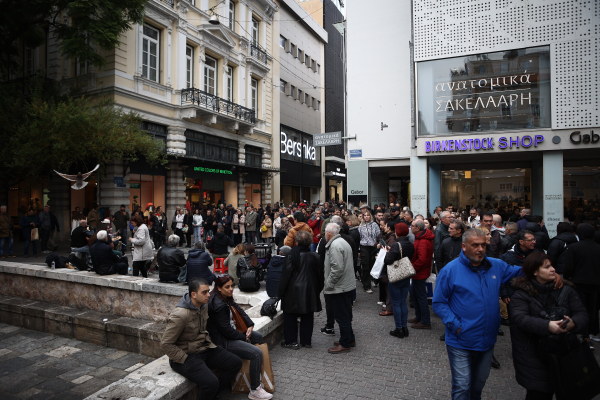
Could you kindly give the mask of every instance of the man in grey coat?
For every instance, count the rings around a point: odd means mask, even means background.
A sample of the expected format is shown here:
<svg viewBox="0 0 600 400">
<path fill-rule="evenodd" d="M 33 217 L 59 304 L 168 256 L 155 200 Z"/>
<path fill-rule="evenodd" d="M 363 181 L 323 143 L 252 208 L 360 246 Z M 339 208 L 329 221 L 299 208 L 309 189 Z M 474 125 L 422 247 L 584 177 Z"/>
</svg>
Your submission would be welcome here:
<svg viewBox="0 0 600 400">
<path fill-rule="evenodd" d="M 255 240 L 256 236 L 256 231 L 257 213 L 253 211 L 251 207 L 247 207 L 247 211 L 245 221 L 246 219 L 246 228 L 247 242 L 252 244 Z"/>
<path fill-rule="evenodd" d="M 338 323 L 340 331 L 340 340 L 335 342 L 333 348 L 328 349 L 328 353 L 337 354 L 348 351 L 355 346 L 355 338 L 352 328 L 352 291 L 356 288 L 353 259 L 353 255 L 351 247 L 340 235 L 340 226 L 336 224 L 329 224 L 325 230 L 325 240 L 327 240 L 324 266 L 325 282 L 323 292 L 333 306 L 334 319 Z"/>
</svg>

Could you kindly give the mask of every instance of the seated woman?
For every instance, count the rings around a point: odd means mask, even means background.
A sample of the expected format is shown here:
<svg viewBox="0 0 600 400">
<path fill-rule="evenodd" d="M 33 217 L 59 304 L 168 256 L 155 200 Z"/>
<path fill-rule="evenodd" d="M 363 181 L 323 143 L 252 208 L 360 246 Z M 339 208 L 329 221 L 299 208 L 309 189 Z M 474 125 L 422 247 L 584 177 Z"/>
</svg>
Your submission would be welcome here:
<svg viewBox="0 0 600 400">
<path fill-rule="evenodd" d="M 228 271 L 234 282 L 234 286 L 238 284 L 237 268 L 237 264 L 240 258 L 244 257 L 245 249 L 245 244 L 240 243 L 233 249 L 232 253 L 228 255 L 223 264 L 228 267 Z"/>
<path fill-rule="evenodd" d="M 251 388 L 248 399 L 272 399 L 272 395 L 266 392 L 260 382 L 263 358 L 261 349 L 253 344 L 261 344 L 263 339 L 262 333 L 253 331 L 254 323 L 234 300 L 233 295 L 234 286 L 232 278 L 228 275 L 223 275 L 215 280 L 215 284 L 208 303 L 208 313 L 209 317 L 207 327 L 210 337 L 215 344 L 244 359 L 250 360 L 250 372 Z M 247 329 L 245 333 L 237 331 L 232 316 L 232 307 L 242 316 Z"/>
<path fill-rule="evenodd" d="M 554 392 L 554 387 L 548 361 L 538 352 L 536 344 L 540 338 L 548 337 L 553 334 L 562 334 L 566 332 L 578 332 L 588 324 L 589 316 L 574 288 L 572 283 L 563 279 L 564 286 L 558 290 L 554 288 L 557 275 L 549 257 L 541 252 L 535 252 L 526 257 L 522 267 L 523 277 L 515 278 L 512 282 L 512 287 L 515 291 L 509 304 L 509 318 L 511 325 L 512 352 L 516 381 L 527 390 L 526 400 L 540 399 L 552 400 Z M 557 393 L 557 400 L 566 398 Z M 546 319 L 541 316 L 542 312 L 547 315 Z"/>
<path fill-rule="evenodd" d="M 160 248 L 157 255 L 157 260 L 159 276 L 159 281 L 164 282 L 186 282 L 187 272 L 185 255 L 181 250 L 177 248 L 180 238 L 176 235 L 170 235 L 167 242 L 167 245 Z"/>
</svg>

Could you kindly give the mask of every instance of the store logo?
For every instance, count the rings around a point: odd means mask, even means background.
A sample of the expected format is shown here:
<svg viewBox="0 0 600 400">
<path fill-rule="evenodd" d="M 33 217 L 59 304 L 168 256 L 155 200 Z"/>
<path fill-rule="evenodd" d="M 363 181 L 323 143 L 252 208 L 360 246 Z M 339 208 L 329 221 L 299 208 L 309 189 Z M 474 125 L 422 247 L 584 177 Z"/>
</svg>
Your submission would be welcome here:
<svg viewBox="0 0 600 400">
<path fill-rule="evenodd" d="M 363 191 L 351 190 L 351 194 L 362 194 L 365 192 Z"/>
<path fill-rule="evenodd" d="M 300 157 L 304 156 L 304 159 L 313 161 L 316 160 L 316 151 L 315 147 L 311 146 L 307 139 L 305 144 L 288 139 L 287 135 L 283 132 L 281 132 L 281 145 L 280 152 L 283 154 L 288 154 L 295 157 Z"/>
<path fill-rule="evenodd" d="M 575 131 L 571 133 L 570 137 L 570 141 L 575 144 L 579 144 L 583 143 L 586 144 L 593 143 L 597 143 L 600 139 L 600 135 L 596 134 L 595 135 L 593 131 L 591 131 L 591 135 L 589 134 L 583 134 L 582 136 L 580 131 Z"/>
</svg>

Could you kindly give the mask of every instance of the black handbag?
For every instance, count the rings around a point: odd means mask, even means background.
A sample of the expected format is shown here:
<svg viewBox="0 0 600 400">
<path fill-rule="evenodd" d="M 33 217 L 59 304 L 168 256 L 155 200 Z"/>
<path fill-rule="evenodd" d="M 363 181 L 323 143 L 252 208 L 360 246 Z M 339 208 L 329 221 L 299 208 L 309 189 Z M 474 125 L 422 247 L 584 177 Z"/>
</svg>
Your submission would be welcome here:
<svg viewBox="0 0 600 400">
<path fill-rule="evenodd" d="M 247 292 L 257 292 L 260 288 L 260 278 L 258 268 L 253 268 L 247 264 L 247 260 L 244 259 L 245 266 L 241 269 L 239 278 L 239 282 L 238 286 L 240 291 Z"/>
<path fill-rule="evenodd" d="M 277 307 L 279 302 L 279 298 L 270 298 L 264 302 L 261 308 L 261 312 L 260 312 L 262 316 L 267 316 L 273 320 L 277 313 Z"/>
<path fill-rule="evenodd" d="M 234 224 L 233 226 L 233 230 L 239 230 L 239 224 Z"/>
</svg>

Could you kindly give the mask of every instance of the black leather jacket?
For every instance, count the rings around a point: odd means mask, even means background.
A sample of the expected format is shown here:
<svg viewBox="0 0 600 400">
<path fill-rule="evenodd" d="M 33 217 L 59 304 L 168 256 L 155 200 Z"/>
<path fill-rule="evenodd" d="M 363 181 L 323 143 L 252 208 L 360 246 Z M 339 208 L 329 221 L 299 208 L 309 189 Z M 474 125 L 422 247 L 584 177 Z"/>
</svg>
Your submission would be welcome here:
<svg viewBox="0 0 600 400">
<path fill-rule="evenodd" d="M 186 265 L 186 259 L 184 253 L 180 250 L 174 246 L 170 245 L 166 245 L 161 247 L 158 252 L 157 257 L 157 261 L 160 275 L 179 275 L 180 271 L 180 267 Z"/>
</svg>

